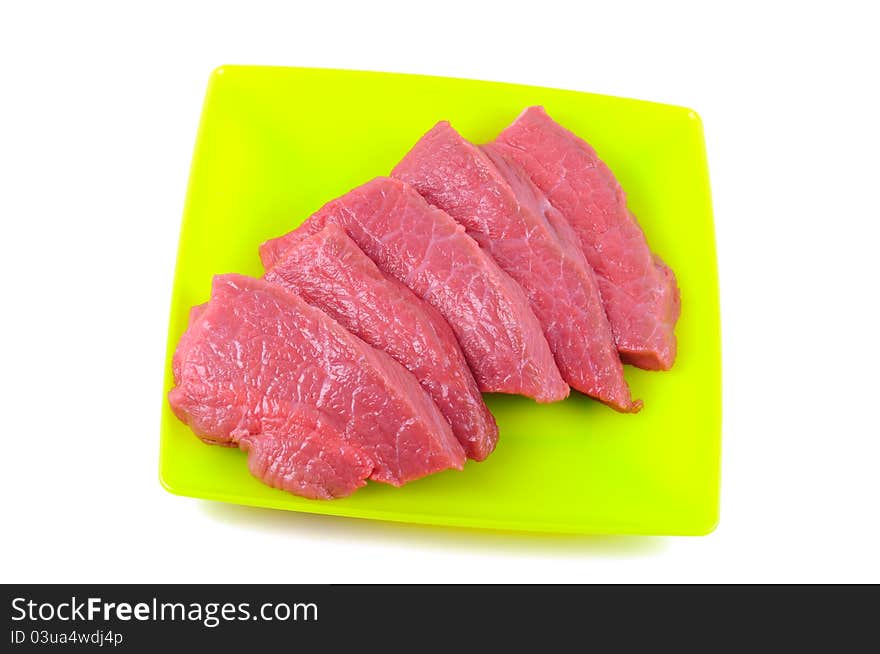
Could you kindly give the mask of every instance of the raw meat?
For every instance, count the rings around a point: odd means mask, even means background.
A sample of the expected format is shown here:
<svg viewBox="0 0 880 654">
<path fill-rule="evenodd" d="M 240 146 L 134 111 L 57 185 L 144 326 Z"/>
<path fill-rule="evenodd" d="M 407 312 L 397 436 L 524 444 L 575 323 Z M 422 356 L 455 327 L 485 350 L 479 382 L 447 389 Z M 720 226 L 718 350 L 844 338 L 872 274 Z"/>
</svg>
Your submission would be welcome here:
<svg viewBox="0 0 880 654">
<path fill-rule="evenodd" d="M 329 222 L 322 230 L 287 249 L 282 258 L 265 274 L 264 279 L 291 289 L 308 302 L 323 311 L 365 342 L 386 352 L 412 372 L 440 409 L 468 456 L 476 460 L 483 460 L 491 453 L 497 440 L 498 432 L 494 419 L 485 404 L 452 330 L 440 314 L 396 279 L 381 272 L 376 266 L 338 225 Z"/>
<path fill-rule="evenodd" d="M 566 223 L 519 167 L 496 150 L 489 148 L 484 152 L 466 140 L 447 121 L 442 121 L 424 135 L 392 172 L 393 176 L 411 185 L 433 205 L 445 211 L 466 228 L 468 232 L 525 291 L 533 311 L 539 320 L 563 378 L 575 389 L 597 398 L 618 410 L 627 412 L 638 410 L 640 403 L 633 403 L 593 274 L 578 246 L 564 245 L 561 238 L 571 236 L 570 231 L 560 235 L 555 228 Z"/>
<path fill-rule="evenodd" d="M 451 326 L 482 391 L 521 394 L 542 402 L 558 401 L 567 396 L 569 390 L 556 367 L 549 346 L 521 288 L 495 262 L 448 214 L 431 206 L 412 188 L 398 180 L 380 176 L 324 206 L 295 231 L 260 246 L 264 265 L 269 269 L 281 253 L 296 241 L 321 230 L 327 223 L 338 223 L 382 271 L 394 276 L 439 311 Z"/>
<path fill-rule="evenodd" d="M 463 468 L 464 452 L 441 413 L 414 377 L 391 357 L 356 338 L 328 316 L 278 285 L 239 275 L 215 276 L 210 300 L 181 339 L 172 361 L 175 384 L 168 397 L 175 414 L 205 441 L 235 445 L 251 450 L 251 468 L 268 482 L 311 497 L 344 495 L 358 488 L 366 478 L 398 485 L 447 468 Z"/>
<path fill-rule="evenodd" d="M 189 315 L 188 321 L 188 325 L 191 326 L 196 322 L 201 315 L 203 311 L 206 306 L 206 302 L 202 304 L 193 306 L 190 310 Z"/>
<path fill-rule="evenodd" d="M 343 435 L 300 406 L 286 411 L 284 417 L 263 419 L 260 434 L 242 436 L 238 445 L 248 453 L 248 466 L 253 475 L 268 485 L 312 499 L 330 499 L 349 495 L 363 485 L 373 470 L 373 462 L 362 450 L 347 443 Z"/>
<path fill-rule="evenodd" d="M 494 142 L 521 165 L 554 206 L 559 209 L 577 233 L 586 258 L 596 273 L 599 288 L 621 357 L 624 361 L 646 369 L 670 369 L 676 356 L 676 342 L 674 328 L 680 313 L 680 297 L 674 274 L 649 248 L 645 236 L 633 214 L 627 209 L 625 195 L 619 183 L 589 144 L 552 120 L 542 107 L 529 107 Z"/>
</svg>

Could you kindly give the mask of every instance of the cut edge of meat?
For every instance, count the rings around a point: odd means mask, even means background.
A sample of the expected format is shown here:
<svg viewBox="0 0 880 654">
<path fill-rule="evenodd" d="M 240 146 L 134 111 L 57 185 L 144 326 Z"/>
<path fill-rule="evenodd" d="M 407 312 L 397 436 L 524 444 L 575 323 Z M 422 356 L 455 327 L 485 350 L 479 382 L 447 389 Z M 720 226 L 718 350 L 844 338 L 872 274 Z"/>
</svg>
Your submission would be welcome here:
<svg viewBox="0 0 880 654">
<path fill-rule="evenodd" d="M 398 486 L 446 469 L 464 469 L 465 451 L 453 434 L 450 426 L 436 406 L 411 373 L 385 353 L 370 346 L 351 334 L 331 318 L 290 291 L 265 281 L 237 274 L 226 274 L 214 276 L 210 301 L 201 306 L 197 319 L 181 338 L 174 356 L 174 387 L 168 392 L 168 400 L 175 415 L 206 443 L 235 447 L 245 438 L 249 440 L 249 446 L 257 446 L 255 439 L 265 435 L 262 427 L 258 430 L 236 427 L 231 423 L 222 427 L 227 433 L 224 437 L 207 433 L 199 428 L 198 421 L 191 418 L 188 408 L 197 402 L 196 398 L 190 398 L 181 383 L 178 360 L 185 358 L 191 343 L 196 337 L 196 331 L 203 327 L 210 318 L 213 303 L 234 292 L 230 289 L 267 292 L 283 305 L 290 305 L 300 312 L 312 312 L 326 320 L 326 328 L 358 343 L 364 348 L 362 356 L 374 359 L 373 366 L 384 373 L 379 379 L 390 388 L 395 383 L 400 389 L 412 385 L 413 393 L 400 393 L 396 395 L 400 401 L 411 405 L 411 413 L 425 422 L 425 437 L 435 442 L 430 451 L 434 468 L 417 474 L 403 473 L 399 468 L 394 476 L 378 475 L 375 463 L 368 477 L 373 480 Z M 358 450 L 368 461 L 373 459 L 361 443 L 348 440 L 348 445 Z M 270 430 L 268 434 L 277 440 L 280 434 Z M 260 418 L 260 424 L 265 423 L 265 418 Z M 314 413 L 321 412 L 315 407 Z"/>
<path fill-rule="evenodd" d="M 567 226 L 563 217 L 552 206 L 523 170 L 494 145 L 478 146 L 468 141 L 446 120 L 438 122 L 422 136 L 393 169 L 392 176 L 411 186 L 431 204 L 451 216 L 523 291 L 549 345 L 556 365 L 564 380 L 573 388 L 604 403 L 615 410 L 626 413 L 638 411 L 642 404 L 633 401 L 592 270 L 581 251 L 576 235 L 571 234 L 572 243 L 567 248 L 550 217 Z"/>
<path fill-rule="evenodd" d="M 619 413 L 638 413 L 644 406 L 642 399 L 634 399 L 625 377 L 622 363 L 605 310 L 593 269 L 587 261 L 581 249 L 578 237 L 566 220 L 528 176 L 523 168 L 494 142 L 477 146 L 490 160 L 522 210 L 531 212 L 546 223 L 547 231 L 554 237 L 560 248 L 562 256 L 576 269 L 582 280 L 582 287 L 586 296 L 584 312 L 597 316 L 589 337 L 594 341 L 598 338 L 605 346 L 599 362 L 591 361 L 590 368 L 613 368 L 613 373 L 604 375 L 603 390 L 592 387 L 589 380 L 575 378 L 576 372 L 570 371 L 568 366 L 560 362 L 559 368 L 567 382 L 578 391 L 601 402 Z M 560 357 L 555 350 L 553 355 Z"/>
<path fill-rule="evenodd" d="M 639 349 L 629 349 L 625 343 L 618 348 L 623 362 L 649 371 L 667 371 L 671 369 L 677 357 L 677 338 L 674 330 L 681 313 L 681 299 L 680 290 L 674 272 L 657 254 L 652 252 L 653 261 L 656 270 L 663 280 L 663 285 L 668 291 L 665 302 L 661 309 L 663 317 L 660 323 L 660 328 L 663 335 L 660 340 L 667 346 L 663 348 Z"/>
<path fill-rule="evenodd" d="M 400 180 L 385 176 L 379 176 L 327 203 L 293 231 L 264 243 L 260 250 L 264 265 L 271 265 L 293 242 L 319 230 L 328 222 L 337 222 L 377 265 L 383 271 L 394 276 L 429 303 L 434 304 L 427 298 L 423 297 L 396 271 L 387 266 L 369 251 L 349 226 L 345 225 L 337 214 L 347 217 L 350 213 L 342 201 L 351 193 L 379 188 L 379 194 L 396 194 L 401 202 L 411 200 L 426 208 L 444 226 L 450 226 L 464 238 L 469 251 L 480 257 L 491 271 L 510 304 L 505 310 L 519 312 L 523 321 L 516 321 L 523 331 L 523 337 L 518 345 L 522 352 L 529 352 L 530 356 L 525 359 L 528 369 L 534 369 L 534 378 L 526 385 L 516 386 L 512 381 L 510 388 L 489 386 L 480 376 L 481 360 L 475 359 L 462 338 L 462 333 L 444 312 L 442 307 L 434 305 L 453 329 L 482 392 L 487 393 L 518 394 L 532 399 L 539 403 L 551 403 L 567 398 L 570 389 L 561 377 L 545 337 L 522 289 L 479 245 L 474 239 L 466 234 L 463 227 L 457 223 L 445 212 L 431 205 L 414 189 Z"/>
<path fill-rule="evenodd" d="M 623 362 L 652 370 L 668 370 L 673 365 L 677 348 L 675 333 L 675 324 L 680 314 L 680 292 L 671 269 L 664 264 L 658 265 L 659 258 L 651 251 L 644 233 L 635 217 L 626 206 L 625 194 L 613 173 L 589 143 L 553 119 L 541 105 L 525 108 L 513 122 L 500 133 L 494 142 L 510 148 L 518 162 L 528 168 L 527 161 L 542 169 L 548 176 L 542 183 L 536 176 L 542 176 L 533 169 L 528 172 L 537 186 L 546 192 L 551 202 L 563 213 L 579 234 L 583 251 L 594 268 Z M 628 312 L 617 310 L 613 296 L 621 293 L 602 273 L 601 261 L 596 262 L 589 240 L 561 204 L 554 190 L 549 190 L 545 186 L 558 187 L 558 176 L 551 174 L 539 163 L 529 147 L 524 145 L 522 136 L 537 131 L 562 139 L 584 155 L 589 162 L 587 169 L 598 170 L 602 174 L 601 191 L 614 196 L 615 202 L 626 215 L 629 230 L 642 241 L 650 259 L 641 262 L 655 279 L 661 292 L 651 294 L 652 302 L 661 302 L 654 309 L 655 327 L 644 334 L 635 336 L 624 325 Z M 669 324 L 656 324 L 658 317 L 660 322 Z"/>
<path fill-rule="evenodd" d="M 486 406 L 452 329 L 435 308 L 417 296 L 399 280 L 381 270 L 359 247 L 337 223 L 327 223 L 320 231 L 296 239 L 275 259 L 278 249 L 273 250 L 274 265 L 265 272 L 264 279 L 282 286 L 299 295 L 307 302 L 326 313 L 357 337 L 388 354 L 413 374 L 450 424 L 454 433 L 470 458 L 482 462 L 493 452 L 498 439 L 498 429 L 494 417 Z M 362 306 L 371 294 L 400 308 L 410 320 L 411 335 L 402 346 L 400 339 L 390 338 L 389 333 L 369 329 L 370 320 L 364 321 L 380 304 Z M 360 273 L 363 286 L 354 290 L 357 297 L 343 302 L 335 295 L 329 298 L 326 290 L 315 284 L 313 277 L 328 274 L 339 284 L 345 275 L 331 274 L 334 265 L 347 265 Z M 438 366 L 426 369 L 426 361 L 432 361 Z M 412 348 L 414 340 L 420 344 L 418 352 Z M 395 320 L 397 327 L 406 327 L 406 323 Z M 320 270 L 323 265 L 331 270 Z"/>
<path fill-rule="evenodd" d="M 269 486 L 311 499 L 334 499 L 348 496 L 365 485 L 375 466 L 371 458 L 359 448 L 345 441 L 344 437 L 309 411 L 299 407 L 292 408 L 283 424 L 263 424 L 263 430 L 259 434 L 247 435 L 239 439 L 239 446 L 247 455 L 248 468 L 252 475 Z"/>
</svg>

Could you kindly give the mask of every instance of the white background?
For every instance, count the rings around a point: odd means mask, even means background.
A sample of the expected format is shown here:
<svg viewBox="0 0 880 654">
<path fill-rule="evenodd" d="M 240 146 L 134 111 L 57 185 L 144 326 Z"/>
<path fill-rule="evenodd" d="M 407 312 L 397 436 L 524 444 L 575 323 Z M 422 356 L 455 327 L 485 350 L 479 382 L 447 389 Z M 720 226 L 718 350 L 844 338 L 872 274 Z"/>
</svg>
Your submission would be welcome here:
<svg viewBox="0 0 880 654">
<path fill-rule="evenodd" d="M 3 3 L 0 12 L 0 232 L 2 279 L 2 524 L 0 581 L 197 582 L 536 581 L 880 581 L 878 377 L 878 260 L 880 165 L 877 24 L 861 3 L 669 3 L 423 3 L 400 3 L 191 3 Z M 724 342 L 724 425 L 722 518 L 717 532 L 705 538 L 561 538 L 404 526 L 224 506 L 168 495 L 157 480 L 159 408 L 168 302 L 189 163 L 206 80 L 213 67 L 231 63 L 283 64 L 412 72 L 527 83 L 649 99 L 694 107 L 702 114 L 707 134 L 720 260 Z"/>
</svg>

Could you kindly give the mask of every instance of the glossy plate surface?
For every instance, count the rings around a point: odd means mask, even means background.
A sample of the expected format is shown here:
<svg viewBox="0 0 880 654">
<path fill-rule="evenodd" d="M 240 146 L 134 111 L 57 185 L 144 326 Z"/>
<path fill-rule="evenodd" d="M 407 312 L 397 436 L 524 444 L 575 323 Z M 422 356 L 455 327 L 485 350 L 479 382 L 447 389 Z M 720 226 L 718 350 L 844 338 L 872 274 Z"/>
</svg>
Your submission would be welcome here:
<svg viewBox="0 0 880 654">
<path fill-rule="evenodd" d="M 682 293 L 682 316 L 678 326 L 679 355 L 673 371 L 658 374 L 626 366 L 626 377 L 646 408 L 638 415 L 621 415 L 576 393 L 565 402 L 543 407 L 521 397 L 487 397 L 502 434 L 497 450 L 485 463 L 469 462 L 463 472 L 450 471 L 398 488 L 372 483 L 345 500 L 312 502 L 265 486 L 249 475 L 244 452 L 204 445 L 173 414 L 162 396 L 160 479 L 168 491 L 187 496 L 280 509 L 398 521 L 519 530 L 583 533 L 703 534 L 712 530 L 718 521 L 720 453 L 720 331 L 714 234 L 703 132 L 699 117 L 687 108 L 563 90 L 435 77 L 315 69 L 225 66 L 211 75 L 197 139 L 181 231 L 171 308 L 164 392 L 172 388 L 171 354 L 186 325 L 189 307 L 207 299 L 213 273 L 262 274 L 256 246 L 291 229 L 324 203 L 377 175 L 385 175 L 433 123 L 446 118 L 466 137 L 478 143 L 490 140 L 528 105 L 544 104 L 551 116 L 590 142 L 619 178 L 653 249 L 675 270 Z"/>
</svg>

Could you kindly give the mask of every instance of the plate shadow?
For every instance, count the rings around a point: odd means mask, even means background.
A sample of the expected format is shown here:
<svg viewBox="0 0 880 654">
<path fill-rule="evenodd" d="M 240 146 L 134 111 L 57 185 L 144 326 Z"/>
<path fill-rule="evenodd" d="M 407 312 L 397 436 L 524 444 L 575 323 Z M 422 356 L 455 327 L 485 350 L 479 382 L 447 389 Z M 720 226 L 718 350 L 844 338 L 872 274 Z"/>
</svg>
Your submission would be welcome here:
<svg viewBox="0 0 880 654">
<path fill-rule="evenodd" d="M 277 510 L 206 501 L 200 503 L 200 510 L 212 519 L 237 528 L 255 529 L 271 534 L 306 534 L 316 539 L 350 541 L 354 538 L 364 542 L 375 543 L 392 542 L 414 546 L 466 552 L 504 552 L 514 554 L 568 556 L 572 557 L 639 558 L 657 555 L 666 550 L 668 539 L 664 537 L 620 535 L 573 535 L 462 528 L 428 525 L 419 525 Z"/>
</svg>

